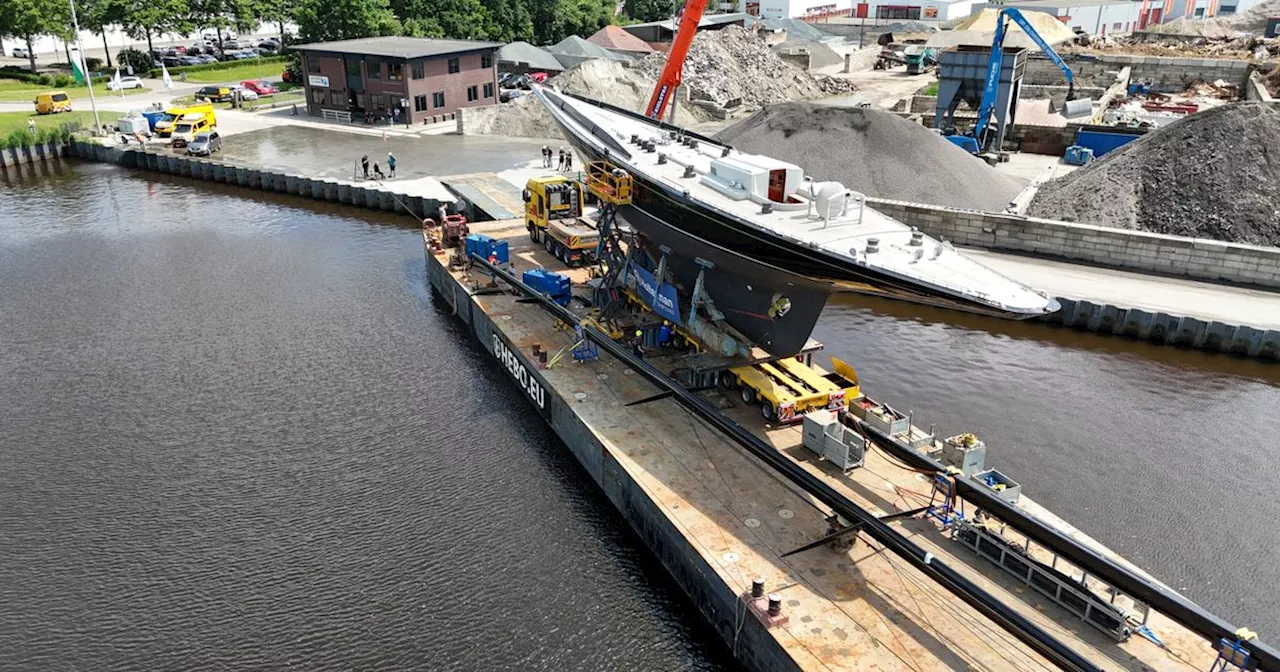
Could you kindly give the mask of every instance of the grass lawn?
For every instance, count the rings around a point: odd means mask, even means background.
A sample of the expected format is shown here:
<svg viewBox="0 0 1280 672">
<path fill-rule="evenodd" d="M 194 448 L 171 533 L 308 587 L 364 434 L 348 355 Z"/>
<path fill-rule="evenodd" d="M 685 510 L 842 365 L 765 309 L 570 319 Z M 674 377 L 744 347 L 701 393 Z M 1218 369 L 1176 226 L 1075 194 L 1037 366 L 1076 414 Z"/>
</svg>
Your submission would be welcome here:
<svg viewBox="0 0 1280 672">
<path fill-rule="evenodd" d="M 93 125 L 93 112 L 85 110 L 77 110 L 72 112 L 46 115 L 38 115 L 26 112 L 0 112 L 0 138 L 6 137 L 15 130 L 26 130 L 28 126 L 28 118 L 34 119 L 38 128 L 47 129 L 56 128 L 65 123 L 79 122 L 87 128 Z M 99 111 L 99 118 L 102 123 L 113 124 L 122 114 L 118 112 Z"/>
<path fill-rule="evenodd" d="M 244 80 L 259 79 L 279 80 L 280 76 L 287 66 L 286 62 L 276 62 L 260 63 L 255 60 L 245 60 L 239 65 L 227 69 L 187 72 L 185 80 L 189 83 L 209 83 L 232 82 L 237 83 Z M 179 79 L 179 75 L 172 75 L 175 80 Z"/>
<path fill-rule="evenodd" d="M 0 101 L 17 102 L 32 102 L 39 93 L 48 91 L 65 90 L 73 100 L 88 100 L 89 94 L 87 86 L 70 86 L 60 89 L 54 86 L 42 86 L 9 79 L 0 79 Z M 121 93 L 108 90 L 105 82 L 97 85 L 94 90 L 95 97 L 114 96 L 118 97 Z M 129 89 L 125 91 L 125 96 L 147 93 L 151 89 L 144 88 L 140 89 Z"/>
</svg>

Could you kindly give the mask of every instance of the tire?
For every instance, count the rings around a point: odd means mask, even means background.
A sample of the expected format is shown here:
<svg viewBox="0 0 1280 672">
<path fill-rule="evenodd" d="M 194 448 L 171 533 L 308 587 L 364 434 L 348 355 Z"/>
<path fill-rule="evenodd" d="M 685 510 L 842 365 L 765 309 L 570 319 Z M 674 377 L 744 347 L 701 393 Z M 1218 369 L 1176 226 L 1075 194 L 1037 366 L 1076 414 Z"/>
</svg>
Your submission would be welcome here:
<svg viewBox="0 0 1280 672">
<path fill-rule="evenodd" d="M 535 227 L 531 221 L 527 223 L 528 234 L 531 241 L 537 243 L 537 239 L 535 231 Z"/>
<path fill-rule="evenodd" d="M 768 400 L 763 400 L 760 407 L 762 417 L 767 421 L 777 421 L 777 414 L 772 404 Z"/>
<path fill-rule="evenodd" d="M 550 253 L 554 254 L 553 239 L 543 234 L 543 245 L 546 251 Z"/>
<path fill-rule="evenodd" d="M 755 390 L 745 384 L 741 388 L 740 395 L 744 403 L 749 405 L 756 402 L 757 398 Z"/>
<path fill-rule="evenodd" d="M 734 390 L 738 385 L 736 378 L 730 371 L 725 370 L 718 373 L 718 384 L 723 390 L 730 391 Z"/>
</svg>

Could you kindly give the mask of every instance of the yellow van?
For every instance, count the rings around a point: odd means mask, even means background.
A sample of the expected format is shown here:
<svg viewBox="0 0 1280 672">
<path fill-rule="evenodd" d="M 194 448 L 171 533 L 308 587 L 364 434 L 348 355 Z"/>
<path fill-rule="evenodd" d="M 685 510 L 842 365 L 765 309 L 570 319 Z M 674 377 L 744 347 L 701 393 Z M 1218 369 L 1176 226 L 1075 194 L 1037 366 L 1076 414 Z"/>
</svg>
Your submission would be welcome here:
<svg viewBox="0 0 1280 672">
<path fill-rule="evenodd" d="M 214 127 L 210 117 L 202 113 L 191 113 L 174 122 L 171 133 L 173 147 L 183 147 L 193 141 L 197 135 L 211 131 Z"/>
<path fill-rule="evenodd" d="M 62 112 L 68 112 L 72 111 L 71 102 L 69 97 L 65 91 L 52 91 L 38 94 L 34 101 L 37 114 L 52 114 Z"/>
<path fill-rule="evenodd" d="M 216 125 L 216 118 L 212 104 L 206 103 L 182 106 L 169 107 L 165 111 L 166 115 L 155 123 L 155 132 L 162 137 L 168 137 L 175 124 L 189 114 L 204 114 L 211 125 Z"/>
</svg>

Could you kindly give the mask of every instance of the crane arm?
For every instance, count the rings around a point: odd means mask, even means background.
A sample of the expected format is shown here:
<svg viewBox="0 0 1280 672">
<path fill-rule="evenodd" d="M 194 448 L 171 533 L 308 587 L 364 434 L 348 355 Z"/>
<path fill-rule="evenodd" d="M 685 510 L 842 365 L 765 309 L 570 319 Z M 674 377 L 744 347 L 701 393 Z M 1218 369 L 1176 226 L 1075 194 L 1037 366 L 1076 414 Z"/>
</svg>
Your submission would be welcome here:
<svg viewBox="0 0 1280 672">
<path fill-rule="evenodd" d="M 1068 87 L 1067 100 L 1074 99 L 1074 75 L 1070 68 L 1052 48 L 1044 40 L 1020 11 L 1015 8 L 1003 8 L 997 15 L 996 28 L 986 74 L 983 93 L 973 134 L 981 144 L 982 134 L 986 132 L 995 103 L 1000 73 L 1003 62 L 1003 47 L 1009 20 L 1014 21 L 1054 64 L 1064 72 Z"/>
<path fill-rule="evenodd" d="M 683 66 L 705 9 L 707 0 L 687 0 L 682 13 L 673 42 L 669 51 L 665 67 L 645 110 L 645 115 L 651 118 L 660 120 L 682 80 Z"/>
</svg>

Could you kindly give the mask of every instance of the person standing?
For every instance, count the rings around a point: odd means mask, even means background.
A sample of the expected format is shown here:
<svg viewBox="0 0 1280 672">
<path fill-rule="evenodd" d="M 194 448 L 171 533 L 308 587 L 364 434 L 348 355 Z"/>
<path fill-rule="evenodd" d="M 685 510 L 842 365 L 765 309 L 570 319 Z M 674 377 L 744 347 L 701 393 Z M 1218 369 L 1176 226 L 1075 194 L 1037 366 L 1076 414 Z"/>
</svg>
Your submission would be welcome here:
<svg viewBox="0 0 1280 672">
<path fill-rule="evenodd" d="M 389 177 L 394 178 L 396 170 L 397 160 L 393 153 L 389 152 L 388 153 L 387 163 L 389 171 Z"/>
<path fill-rule="evenodd" d="M 564 163 L 564 152 L 561 148 L 558 153 L 558 161 L 556 169 L 558 171 L 562 171 Z"/>
<path fill-rule="evenodd" d="M 542 168 L 550 168 L 550 148 L 546 145 L 541 146 L 542 164 Z"/>
<path fill-rule="evenodd" d="M 361 164 L 365 180 L 369 179 L 370 175 L 369 164 L 369 159 L 367 155 L 363 155 L 361 159 Z"/>
<path fill-rule="evenodd" d="M 572 151 L 566 151 L 564 157 L 565 157 L 564 168 L 565 172 L 572 172 L 572 168 L 573 156 Z"/>
<path fill-rule="evenodd" d="M 33 135 L 37 135 L 37 128 L 34 119 L 28 117 L 28 128 L 29 132 Z"/>
</svg>

